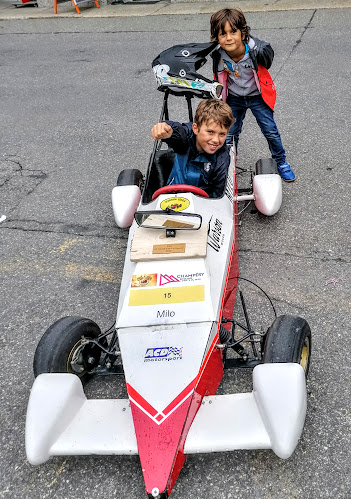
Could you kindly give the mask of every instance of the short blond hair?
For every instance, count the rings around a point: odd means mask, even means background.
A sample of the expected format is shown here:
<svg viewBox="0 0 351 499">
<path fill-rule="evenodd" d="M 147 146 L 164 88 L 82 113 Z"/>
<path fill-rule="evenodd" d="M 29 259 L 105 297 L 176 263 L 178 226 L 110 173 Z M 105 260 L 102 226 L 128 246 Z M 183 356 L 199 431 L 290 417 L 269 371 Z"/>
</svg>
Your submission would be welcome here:
<svg viewBox="0 0 351 499">
<path fill-rule="evenodd" d="M 233 116 L 232 111 L 229 105 L 224 102 L 220 100 L 214 99 L 208 99 L 200 102 L 197 108 L 195 115 L 194 121 L 199 129 L 203 123 L 208 123 L 213 121 L 228 130 L 231 127 L 235 120 Z"/>
</svg>

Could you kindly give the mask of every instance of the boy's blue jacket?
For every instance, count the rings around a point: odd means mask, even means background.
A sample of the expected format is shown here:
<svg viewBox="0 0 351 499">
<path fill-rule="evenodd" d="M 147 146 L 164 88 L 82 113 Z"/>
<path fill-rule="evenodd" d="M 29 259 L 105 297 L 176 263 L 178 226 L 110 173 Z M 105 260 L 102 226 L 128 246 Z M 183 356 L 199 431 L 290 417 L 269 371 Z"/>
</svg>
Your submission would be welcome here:
<svg viewBox="0 0 351 499">
<path fill-rule="evenodd" d="M 193 185 L 202 189 L 212 198 L 217 198 L 222 196 L 225 188 L 228 169 L 230 162 L 230 157 L 228 147 L 224 144 L 215 154 L 199 153 L 196 147 L 196 137 L 192 129 L 192 123 L 187 123 L 183 124 L 171 121 L 166 121 L 173 129 L 172 137 L 163 140 L 175 151 L 175 158 L 172 170 L 168 179 L 167 185 L 176 184 L 184 184 Z"/>
</svg>

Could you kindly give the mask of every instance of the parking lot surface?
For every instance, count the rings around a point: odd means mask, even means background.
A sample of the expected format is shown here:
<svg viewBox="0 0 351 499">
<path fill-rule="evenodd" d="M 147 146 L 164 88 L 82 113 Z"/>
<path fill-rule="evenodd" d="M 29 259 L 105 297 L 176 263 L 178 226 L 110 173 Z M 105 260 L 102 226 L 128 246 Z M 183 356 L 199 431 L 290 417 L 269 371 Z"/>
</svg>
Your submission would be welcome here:
<svg viewBox="0 0 351 499">
<path fill-rule="evenodd" d="M 10 19 L 0 21 L 1 111 L 0 188 L 0 341 L 2 356 L 0 383 L 1 413 L 0 498 L 69 498 L 82 499 L 115 497 L 138 499 L 145 495 L 138 457 L 57 457 L 36 468 L 26 461 L 24 441 L 26 407 L 33 380 L 32 364 L 35 347 L 47 326 L 64 315 L 80 315 L 95 320 L 104 330 L 114 323 L 128 231 L 116 228 L 109 199 L 119 171 L 130 166 L 145 172 L 152 147 L 150 128 L 159 118 L 162 96 L 156 89 L 150 63 L 160 51 L 174 44 L 208 41 L 209 14 L 180 14 L 103 18 Z M 276 51 L 272 72 L 278 91 L 276 118 L 289 159 L 297 176 L 296 183 L 283 185 L 283 206 L 278 214 L 268 219 L 246 210 L 242 215 L 239 233 L 240 275 L 259 284 L 275 302 L 279 314 L 286 313 L 304 316 L 311 326 L 313 338 L 311 367 L 308 382 L 308 412 L 303 436 L 293 456 L 285 462 L 269 451 L 248 451 L 192 456 L 187 461 L 171 494 L 174 499 L 214 497 L 248 499 L 351 498 L 351 427 L 348 346 L 350 321 L 350 131 L 350 8 L 250 12 L 247 16 L 253 35 L 269 40 Z M 247 116 L 239 145 L 238 166 L 251 169 L 258 158 L 270 156 L 265 142 L 252 116 Z M 122 379 L 94 379 L 87 387 L 88 397 L 126 396 Z M 251 373 L 226 373 L 219 393 L 230 393 L 238 389 L 251 390 Z M 185 119 L 183 107 L 176 101 L 171 108 L 171 118 Z M 246 171 L 238 177 L 241 184 L 250 181 Z M 229 414 L 213 424 L 228 424 Z"/>
</svg>

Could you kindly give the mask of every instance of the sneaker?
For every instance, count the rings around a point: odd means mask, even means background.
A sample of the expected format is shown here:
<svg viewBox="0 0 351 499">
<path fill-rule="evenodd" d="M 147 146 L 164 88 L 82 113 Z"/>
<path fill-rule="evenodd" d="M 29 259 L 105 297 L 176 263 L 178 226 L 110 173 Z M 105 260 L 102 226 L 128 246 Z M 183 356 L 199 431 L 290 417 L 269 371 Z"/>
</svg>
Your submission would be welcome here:
<svg viewBox="0 0 351 499">
<path fill-rule="evenodd" d="M 287 182 L 293 182 L 295 179 L 295 175 L 291 168 L 291 166 L 286 162 L 279 164 L 278 167 L 278 171 L 281 177 Z"/>
</svg>

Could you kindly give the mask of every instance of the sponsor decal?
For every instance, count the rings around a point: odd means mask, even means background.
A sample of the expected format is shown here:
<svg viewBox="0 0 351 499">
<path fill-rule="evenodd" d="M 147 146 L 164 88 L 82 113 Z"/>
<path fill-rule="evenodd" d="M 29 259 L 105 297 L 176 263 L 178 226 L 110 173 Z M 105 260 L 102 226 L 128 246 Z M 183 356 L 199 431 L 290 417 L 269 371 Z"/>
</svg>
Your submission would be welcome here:
<svg viewBox="0 0 351 499">
<path fill-rule="evenodd" d="M 164 274 L 160 274 L 160 286 L 167 285 L 167 284 L 179 282 L 180 283 L 184 282 L 188 282 L 201 281 L 205 275 L 204 272 L 196 272 L 194 273 L 188 273 L 173 275 Z"/>
<path fill-rule="evenodd" d="M 234 199 L 233 190 L 233 181 L 232 177 L 228 175 L 226 184 L 225 193 L 225 194 L 232 203 L 233 203 Z"/>
<path fill-rule="evenodd" d="M 211 167 L 211 162 L 206 162 L 208 163 L 204 163 L 204 170 L 207 174 L 210 171 Z"/>
<path fill-rule="evenodd" d="M 179 274 L 176 276 L 179 281 L 179 282 L 183 282 L 196 281 L 202 280 L 204 273 L 199 272 L 199 273 L 180 274 Z"/>
<path fill-rule="evenodd" d="M 182 353 L 183 347 L 177 348 L 179 347 L 174 347 L 167 347 L 147 348 L 144 358 L 144 362 L 166 362 L 180 360 L 182 359 Z"/>
<path fill-rule="evenodd" d="M 224 238 L 224 234 L 222 234 L 222 229 L 223 223 L 217 218 L 216 217 L 213 221 L 211 217 L 210 223 L 210 227 L 208 237 L 208 245 L 213 248 L 218 253 L 223 243 Z"/>
<path fill-rule="evenodd" d="M 132 288 L 139 287 L 143 287 L 156 286 L 157 282 L 157 274 L 143 274 L 139 275 L 133 275 L 132 277 L 131 286 Z"/>
<path fill-rule="evenodd" d="M 179 279 L 172 275 L 162 274 L 160 274 L 160 286 L 171 283 L 178 282 L 179 282 Z"/>
<path fill-rule="evenodd" d="M 162 201 L 160 205 L 161 209 L 163 210 L 170 209 L 174 211 L 182 211 L 189 207 L 190 203 L 190 201 L 186 198 L 177 196 L 177 197 L 168 198 Z"/>
</svg>

